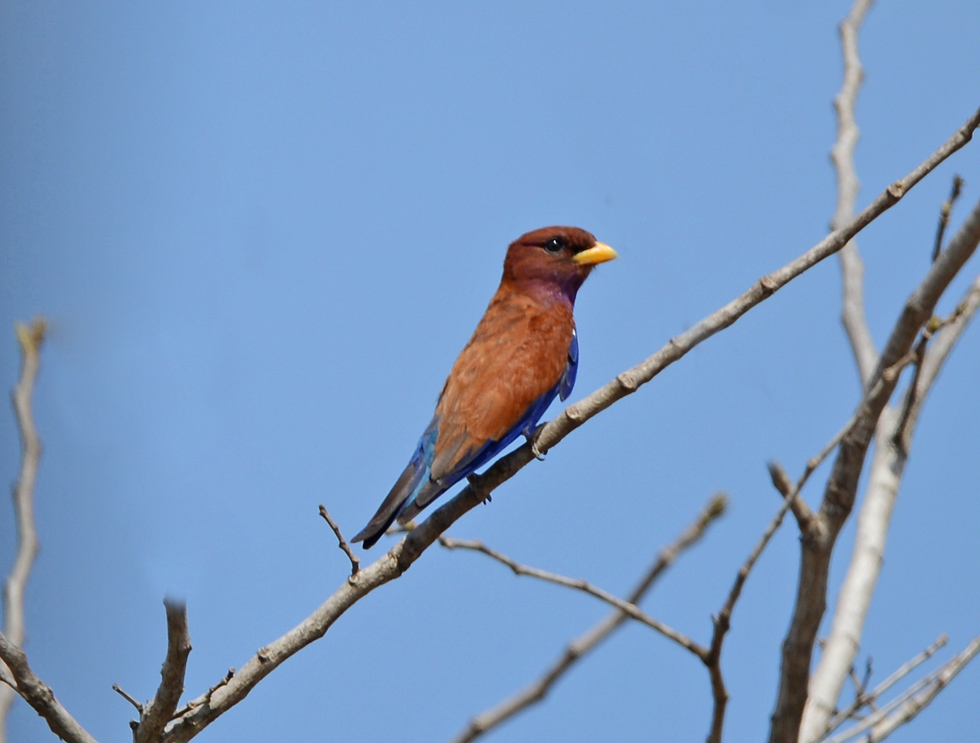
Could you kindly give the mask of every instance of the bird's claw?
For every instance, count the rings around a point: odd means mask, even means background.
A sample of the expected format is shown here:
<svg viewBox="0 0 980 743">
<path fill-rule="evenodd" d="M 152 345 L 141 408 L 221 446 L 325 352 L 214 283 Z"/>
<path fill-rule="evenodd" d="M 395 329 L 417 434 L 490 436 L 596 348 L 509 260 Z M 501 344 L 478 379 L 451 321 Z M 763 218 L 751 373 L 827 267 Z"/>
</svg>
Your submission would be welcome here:
<svg viewBox="0 0 980 743">
<path fill-rule="evenodd" d="M 491 494 L 483 495 L 483 489 L 481 483 L 482 477 L 474 472 L 473 474 L 467 476 L 466 478 L 470 486 L 475 490 L 477 494 L 483 496 L 481 502 L 484 504 L 489 503 L 493 500 Z"/>
<path fill-rule="evenodd" d="M 540 451 L 535 441 L 531 441 L 531 451 L 533 456 L 539 461 L 545 461 L 546 455 Z"/>
</svg>

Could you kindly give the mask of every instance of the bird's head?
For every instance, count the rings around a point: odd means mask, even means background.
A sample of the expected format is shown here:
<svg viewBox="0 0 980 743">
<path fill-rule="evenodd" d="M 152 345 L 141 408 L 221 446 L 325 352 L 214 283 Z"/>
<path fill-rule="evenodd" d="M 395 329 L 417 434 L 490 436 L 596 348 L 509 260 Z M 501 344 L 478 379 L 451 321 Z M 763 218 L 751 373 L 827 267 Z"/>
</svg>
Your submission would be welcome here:
<svg viewBox="0 0 980 743">
<path fill-rule="evenodd" d="M 591 233 L 575 227 L 554 226 L 539 229 L 525 234 L 510 245 L 505 259 L 503 281 L 513 283 L 522 290 L 564 301 L 573 306 L 578 289 L 596 265 L 616 258 L 618 253 L 610 247 L 597 241 Z"/>
</svg>

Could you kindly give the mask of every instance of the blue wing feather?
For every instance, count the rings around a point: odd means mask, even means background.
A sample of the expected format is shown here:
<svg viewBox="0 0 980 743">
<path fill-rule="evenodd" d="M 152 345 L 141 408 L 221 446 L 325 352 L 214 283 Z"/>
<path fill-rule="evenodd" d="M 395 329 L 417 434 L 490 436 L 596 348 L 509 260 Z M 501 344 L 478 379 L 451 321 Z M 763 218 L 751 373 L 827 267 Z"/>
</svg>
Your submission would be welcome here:
<svg viewBox="0 0 980 743">
<path fill-rule="evenodd" d="M 579 358 L 579 349 L 577 335 L 577 330 L 573 327 L 572 340 L 568 352 L 568 358 L 566 366 L 558 386 L 558 393 L 562 401 L 566 400 L 571 393 L 575 383 Z"/>
</svg>

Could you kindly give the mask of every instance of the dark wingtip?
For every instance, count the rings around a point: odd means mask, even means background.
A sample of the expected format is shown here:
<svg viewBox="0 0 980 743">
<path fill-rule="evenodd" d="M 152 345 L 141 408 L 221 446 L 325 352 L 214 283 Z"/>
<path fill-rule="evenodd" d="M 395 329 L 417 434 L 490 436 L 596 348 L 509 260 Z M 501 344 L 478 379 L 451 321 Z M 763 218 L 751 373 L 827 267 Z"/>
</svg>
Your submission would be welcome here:
<svg viewBox="0 0 980 743">
<path fill-rule="evenodd" d="M 397 514 L 397 509 L 385 519 L 379 519 L 380 513 L 375 516 L 351 541 L 352 543 L 363 542 L 363 549 L 369 549 L 377 543 L 394 521 Z"/>
</svg>

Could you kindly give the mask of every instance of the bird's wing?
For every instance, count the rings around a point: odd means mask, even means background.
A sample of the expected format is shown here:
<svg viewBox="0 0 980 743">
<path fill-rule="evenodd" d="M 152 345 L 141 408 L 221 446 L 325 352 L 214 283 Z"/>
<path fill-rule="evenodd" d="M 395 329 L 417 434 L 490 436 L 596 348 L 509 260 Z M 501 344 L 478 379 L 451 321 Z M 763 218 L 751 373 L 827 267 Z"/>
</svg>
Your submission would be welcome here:
<svg viewBox="0 0 980 743">
<path fill-rule="evenodd" d="M 566 365 L 558 386 L 558 393 L 562 401 L 566 400 L 573 390 L 576 378 L 579 355 L 579 348 L 577 334 L 576 330 L 573 325 L 571 343 L 568 350 Z"/>
</svg>

